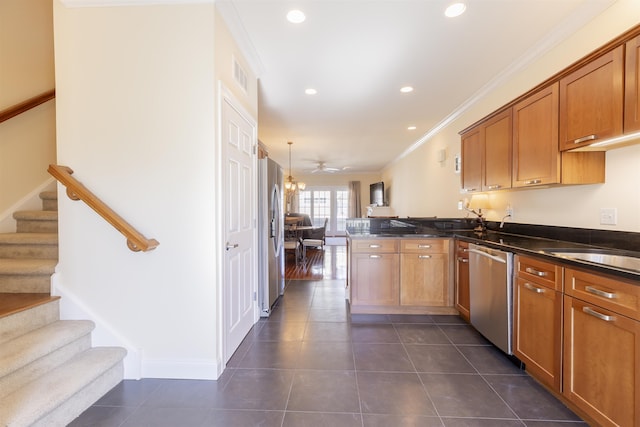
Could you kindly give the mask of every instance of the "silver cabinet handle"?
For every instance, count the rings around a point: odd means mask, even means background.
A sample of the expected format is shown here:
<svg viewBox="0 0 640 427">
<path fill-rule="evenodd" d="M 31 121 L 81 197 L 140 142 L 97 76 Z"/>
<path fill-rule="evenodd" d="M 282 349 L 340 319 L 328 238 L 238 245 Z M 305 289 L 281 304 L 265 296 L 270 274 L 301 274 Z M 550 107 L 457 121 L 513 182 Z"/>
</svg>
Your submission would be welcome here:
<svg viewBox="0 0 640 427">
<path fill-rule="evenodd" d="M 460 262 L 464 263 L 468 263 L 470 261 L 466 258 L 459 257 L 456 259 Z"/>
<path fill-rule="evenodd" d="M 228 251 L 232 249 L 238 248 L 239 244 L 235 243 L 237 244 L 231 244 L 227 242 L 226 246 L 226 250 Z"/>
<path fill-rule="evenodd" d="M 473 192 L 477 190 L 476 188 L 464 188 L 463 191 L 466 192 Z"/>
<path fill-rule="evenodd" d="M 524 286 L 527 289 L 536 293 L 541 294 L 545 292 L 545 289 L 537 287 L 528 283 L 524 283 L 523 287 Z"/>
<path fill-rule="evenodd" d="M 370 243 L 369 248 L 381 248 L 381 245 L 379 244 L 371 244 Z"/>
<path fill-rule="evenodd" d="M 615 293 L 603 291 L 598 289 L 591 286 L 586 286 L 585 289 L 588 292 L 601 297 L 609 299 L 614 299 L 618 297 Z"/>
<path fill-rule="evenodd" d="M 573 142 L 575 143 L 573 144 L 577 144 L 588 141 L 594 140 L 598 137 L 594 134 L 593 134 L 591 135 L 590 135 L 575 139 Z"/>
<path fill-rule="evenodd" d="M 543 271 L 539 271 L 535 269 L 528 267 L 524 271 L 530 274 L 535 275 L 539 277 L 544 277 L 548 275 L 548 272 Z"/>
<path fill-rule="evenodd" d="M 600 319 L 608 322 L 615 321 L 616 317 L 615 316 L 607 315 L 598 312 L 589 307 L 584 306 L 582 311 L 585 313 Z"/>
<path fill-rule="evenodd" d="M 418 258 L 421 259 L 430 259 L 431 257 L 431 255 L 419 255 Z"/>
<path fill-rule="evenodd" d="M 369 258 L 372 259 L 380 259 L 381 257 L 381 255 L 369 255 Z"/>
<path fill-rule="evenodd" d="M 425 244 L 418 244 L 418 248 L 426 249 L 427 248 L 431 248 L 431 245 Z"/>
<path fill-rule="evenodd" d="M 501 185 L 497 184 L 493 185 L 489 185 L 487 188 L 490 190 L 498 189 L 502 187 Z"/>
<path fill-rule="evenodd" d="M 526 185 L 530 185 L 537 184 L 541 183 L 541 179 L 535 179 L 531 180 L 528 180 L 523 183 Z"/>
<path fill-rule="evenodd" d="M 464 253 L 468 252 L 468 249 L 463 247 L 460 247 L 459 245 L 458 250 L 459 251 L 460 251 Z"/>
</svg>

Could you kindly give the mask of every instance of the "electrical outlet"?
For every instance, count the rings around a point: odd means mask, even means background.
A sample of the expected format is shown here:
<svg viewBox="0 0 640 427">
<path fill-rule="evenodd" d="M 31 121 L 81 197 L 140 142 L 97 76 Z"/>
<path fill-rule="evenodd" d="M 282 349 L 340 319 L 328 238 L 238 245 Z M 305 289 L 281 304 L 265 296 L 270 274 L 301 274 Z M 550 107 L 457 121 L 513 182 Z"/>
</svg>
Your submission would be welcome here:
<svg viewBox="0 0 640 427">
<path fill-rule="evenodd" d="M 513 218 L 514 213 L 513 208 L 511 204 L 508 204 L 506 207 L 505 212 L 507 213 L 504 213 L 512 218 Z"/>
<path fill-rule="evenodd" d="M 617 209 L 615 208 L 601 208 L 600 211 L 600 224 L 603 225 L 616 225 L 617 223 Z"/>
</svg>

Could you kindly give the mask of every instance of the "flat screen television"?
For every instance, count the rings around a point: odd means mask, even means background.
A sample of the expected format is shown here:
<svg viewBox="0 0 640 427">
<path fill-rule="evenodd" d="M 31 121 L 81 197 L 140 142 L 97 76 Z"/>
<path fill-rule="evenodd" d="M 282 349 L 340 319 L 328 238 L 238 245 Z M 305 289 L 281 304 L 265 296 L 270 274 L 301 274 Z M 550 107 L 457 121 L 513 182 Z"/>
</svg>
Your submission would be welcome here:
<svg viewBox="0 0 640 427">
<path fill-rule="evenodd" d="M 370 204 L 377 206 L 384 206 L 384 182 L 378 182 L 376 183 L 370 184 Z"/>
</svg>

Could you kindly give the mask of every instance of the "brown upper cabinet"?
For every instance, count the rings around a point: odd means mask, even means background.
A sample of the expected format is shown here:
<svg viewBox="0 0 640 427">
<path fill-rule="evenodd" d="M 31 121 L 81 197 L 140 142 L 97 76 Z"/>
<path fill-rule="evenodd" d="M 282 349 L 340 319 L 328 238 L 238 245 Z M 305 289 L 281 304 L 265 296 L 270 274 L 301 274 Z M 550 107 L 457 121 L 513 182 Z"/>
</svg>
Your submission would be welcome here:
<svg viewBox="0 0 640 427">
<path fill-rule="evenodd" d="M 461 178 L 463 191 L 467 193 L 511 188 L 512 136 L 512 110 L 510 108 L 495 115 L 462 135 L 462 173 Z"/>
<path fill-rule="evenodd" d="M 480 134 L 480 128 L 477 127 L 462 135 L 461 143 L 462 147 L 462 161 L 461 182 L 463 191 L 468 193 L 481 191 L 482 183 L 482 146 Z"/>
<path fill-rule="evenodd" d="M 559 86 L 557 82 L 530 96 L 513 107 L 514 130 L 513 135 L 513 187 L 522 187 L 558 183 L 560 176 L 560 155 L 558 149 L 558 128 Z"/>
<path fill-rule="evenodd" d="M 560 117 L 559 121 L 560 135 L 560 150 L 568 150 L 578 148 L 608 138 L 621 135 L 623 131 L 624 77 L 624 44 L 591 61 L 570 74 L 560 79 Z"/>
<path fill-rule="evenodd" d="M 640 98 L 639 94 L 640 88 L 640 35 L 626 43 L 625 78 L 625 101 L 624 124 L 624 132 L 628 133 L 640 131 Z"/>
<path fill-rule="evenodd" d="M 493 117 L 480 126 L 480 137 L 482 142 L 484 167 L 483 168 L 482 191 L 486 191 L 511 188 L 512 184 L 512 173 L 511 169 L 512 159 L 512 109 L 510 108 Z"/>
</svg>

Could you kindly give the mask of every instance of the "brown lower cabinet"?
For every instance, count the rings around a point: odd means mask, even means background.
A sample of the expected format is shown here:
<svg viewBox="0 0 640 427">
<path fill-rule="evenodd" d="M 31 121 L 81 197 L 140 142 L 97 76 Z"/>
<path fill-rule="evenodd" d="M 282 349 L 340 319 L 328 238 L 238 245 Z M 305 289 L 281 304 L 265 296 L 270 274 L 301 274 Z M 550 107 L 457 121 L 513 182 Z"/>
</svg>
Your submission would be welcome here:
<svg viewBox="0 0 640 427">
<path fill-rule="evenodd" d="M 378 239 L 350 239 L 349 273 L 351 313 L 402 314 L 458 314 L 454 307 L 449 257 L 451 239 L 405 239 L 382 238 Z"/>
<path fill-rule="evenodd" d="M 638 305 L 640 301 L 640 287 L 636 284 L 567 268 L 565 272 L 563 384 L 563 395 L 601 426 L 640 426 L 640 324 L 638 316 Z"/>
<path fill-rule="evenodd" d="M 533 257 L 517 255 L 515 261 L 514 306 L 514 355 L 525 363 L 527 372 L 560 396 L 593 425 L 631 427 L 640 425 L 640 287 L 638 282 L 576 269 Z"/>
<path fill-rule="evenodd" d="M 514 354 L 525 363 L 527 372 L 558 393 L 561 391 L 562 335 L 562 268 L 554 264 L 523 256 L 516 256 L 515 268 L 516 278 L 514 289 Z"/>
</svg>

